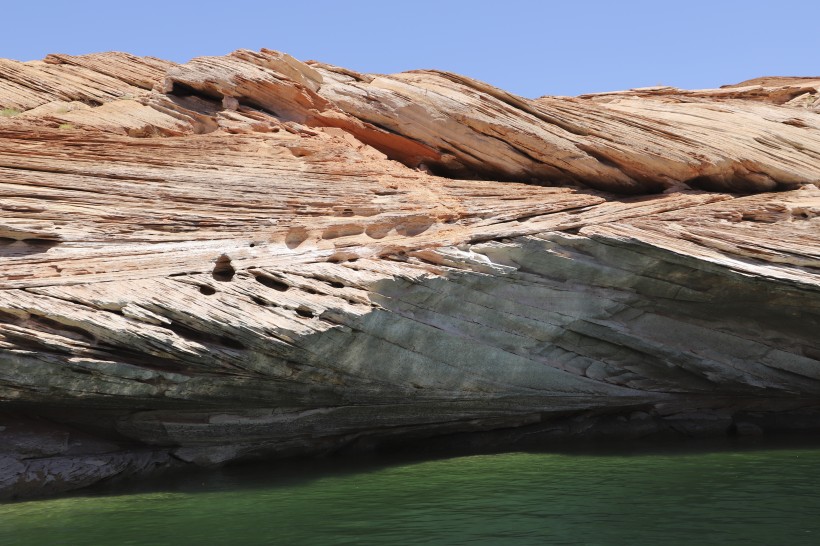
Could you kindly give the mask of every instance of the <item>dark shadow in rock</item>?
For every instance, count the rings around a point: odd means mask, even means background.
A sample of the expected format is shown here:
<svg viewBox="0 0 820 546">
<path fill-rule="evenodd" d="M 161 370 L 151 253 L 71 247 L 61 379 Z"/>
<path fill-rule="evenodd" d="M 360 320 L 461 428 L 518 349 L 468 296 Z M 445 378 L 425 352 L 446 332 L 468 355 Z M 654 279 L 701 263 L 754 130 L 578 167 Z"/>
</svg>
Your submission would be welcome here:
<svg viewBox="0 0 820 546">
<path fill-rule="evenodd" d="M 44 253 L 50 249 L 60 244 L 61 241 L 53 239 L 42 239 L 36 238 L 20 240 L 9 238 L 0 238 L 0 257 L 7 257 L 26 256 L 30 255 Z"/>
</svg>

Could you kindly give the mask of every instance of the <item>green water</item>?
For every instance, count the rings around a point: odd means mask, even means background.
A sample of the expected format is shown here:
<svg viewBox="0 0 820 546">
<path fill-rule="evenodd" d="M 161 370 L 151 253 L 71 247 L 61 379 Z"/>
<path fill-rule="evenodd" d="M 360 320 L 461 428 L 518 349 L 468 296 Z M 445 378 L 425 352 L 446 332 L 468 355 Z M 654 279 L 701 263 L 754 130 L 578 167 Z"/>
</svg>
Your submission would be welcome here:
<svg viewBox="0 0 820 546">
<path fill-rule="evenodd" d="M 0 545 L 131 545 L 280 544 L 285 545 L 396 544 L 607 544 L 630 545 L 719 544 L 820 545 L 820 448 L 794 449 L 767 449 L 596 455 L 580 454 L 511 453 L 462 457 L 379 466 L 368 464 L 341 470 L 332 462 L 321 468 L 306 465 L 227 470 L 118 494 L 103 494 L 0 505 Z"/>
</svg>

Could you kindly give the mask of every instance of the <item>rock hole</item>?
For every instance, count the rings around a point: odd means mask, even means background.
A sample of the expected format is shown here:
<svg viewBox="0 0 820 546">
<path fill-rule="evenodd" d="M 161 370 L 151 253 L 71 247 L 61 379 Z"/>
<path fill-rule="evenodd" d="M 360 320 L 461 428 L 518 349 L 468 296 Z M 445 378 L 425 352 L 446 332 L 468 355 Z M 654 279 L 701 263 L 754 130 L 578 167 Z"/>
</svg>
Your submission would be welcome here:
<svg viewBox="0 0 820 546">
<path fill-rule="evenodd" d="M 221 282 L 230 282 L 233 278 L 236 272 L 231 264 L 231 260 L 227 255 L 223 254 L 216 261 L 212 275 L 215 280 Z"/>
<path fill-rule="evenodd" d="M 411 237 L 421 234 L 431 227 L 435 222 L 434 218 L 423 216 L 416 216 L 405 218 L 401 224 L 396 226 L 396 231 L 399 235 Z"/>
<path fill-rule="evenodd" d="M 196 96 L 210 101 L 215 100 L 222 100 L 223 96 L 220 94 L 212 93 L 202 90 L 200 90 L 186 84 L 176 81 L 170 80 L 165 82 L 166 89 L 168 89 L 167 94 L 179 97 L 185 97 Z"/>
<path fill-rule="evenodd" d="M 329 281 L 328 283 L 331 287 L 340 289 L 345 287 L 346 286 L 342 283 L 337 281 Z"/>
<path fill-rule="evenodd" d="M 281 292 L 285 292 L 290 289 L 290 285 L 271 277 L 263 275 L 257 275 L 255 278 L 256 281 L 265 286 Z"/>
<path fill-rule="evenodd" d="M 331 239 L 348 236 L 358 235 L 364 232 L 365 230 L 364 226 L 356 224 L 346 224 L 342 225 L 336 225 L 327 227 L 322 234 L 322 239 Z"/>
<path fill-rule="evenodd" d="M 23 242 L 33 247 L 39 247 L 45 249 L 51 248 L 59 244 L 61 241 L 53 239 L 37 238 L 29 238 L 27 239 L 23 239 Z"/>
<path fill-rule="evenodd" d="M 208 296 L 213 295 L 216 293 L 216 289 L 210 286 L 206 285 L 200 285 L 199 290 L 201 294 Z"/>
<path fill-rule="evenodd" d="M 257 245 L 253 242 L 252 241 L 249 245 L 249 247 L 253 248 Z"/>
<path fill-rule="evenodd" d="M 286 235 L 285 242 L 289 249 L 294 249 L 301 245 L 307 238 L 308 234 L 307 230 L 303 227 L 292 227 Z"/>
<path fill-rule="evenodd" d="M 244 344 L 234 339 L 227 336 L 221 336 L 219 339 L 219 343 L 227 347 L 232 349 L 243 350 L 246 348 Z"/>
<path fill-rule="evenodd" d="M 266 306 L 265 307 L 269 305 L 267 301 L 259 297 L 255 296 L 251 296 L 251 300 L 258 305 L 262 306 Z"/>
<path fill-rule="evenodd" d="M 179 322 L 171 322 L 170 324 L 162 325 L 167 329 L 173 332 L 177 335 L 188 340 L 204 343 L 213 342 L 213 336 L 186 325 Z"/>
<path fill-rule="evenodd" d="M 377 223 L 369 225 L 365 230 L 366 235 L 374 239 L 380 239 L 385 237 L 390 231 L 394 227 L 394 223 L 388 223 L 385 222 L 381 223 Z"/>
<path fill-rule="evenodd" d="M 313 311 L 307 308 L 303 307 L 300 307 L 295 310 L 297 314 L 298 315 L 304 318 L 313 318 L 315 315 Z"/>
</svg>

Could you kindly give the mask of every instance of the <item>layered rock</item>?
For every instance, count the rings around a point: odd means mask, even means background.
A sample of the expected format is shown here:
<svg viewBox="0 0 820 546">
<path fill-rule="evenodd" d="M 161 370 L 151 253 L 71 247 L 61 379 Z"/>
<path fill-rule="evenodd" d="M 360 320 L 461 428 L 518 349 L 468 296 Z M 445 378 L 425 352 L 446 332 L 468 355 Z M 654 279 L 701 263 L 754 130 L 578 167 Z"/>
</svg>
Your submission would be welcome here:
<svg viewBox="0 0 820 546">
<path fill-rule="evenodd" d="M 0 497 L 52 493 L 151 469 L 264 457 L 328 452 L 353 444 L 407 441 L 458 432 L 514 429 L 541 438 L 589 434 L 713 433 L 818 426 L 820 292 L 820 78 L 769 78 L 715 90 L 643 89 L 585 96 L 524 99 L 458 75 L 429 71 L 370 76 L 262 49 L 177 64 L 123 54 L 53 55 L 36 63 L 0 62 L 0 381 Z"/>
</svg>

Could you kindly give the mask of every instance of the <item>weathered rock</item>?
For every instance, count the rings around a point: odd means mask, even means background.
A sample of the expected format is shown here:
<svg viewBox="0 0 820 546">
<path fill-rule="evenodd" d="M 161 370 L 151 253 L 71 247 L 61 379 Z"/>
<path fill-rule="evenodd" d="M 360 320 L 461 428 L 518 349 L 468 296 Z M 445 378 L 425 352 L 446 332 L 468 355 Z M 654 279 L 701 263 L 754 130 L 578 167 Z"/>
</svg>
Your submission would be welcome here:
<svg viewBox="0 0 820 546">
<path fill-rule="evenodd" d="M 427 71 L 377 77 L 273 53 L 241 51 L 225 57 L 196 59 L 182 66 L 123 54 L 49 57 L 41 63 L 0 63 L 0 139 L 0 497 L 53 493 L 159 467 L 333 451 L 345 447 L 503 429 L 505 439 L 678 434 L 702 435 L 788 428 L 820 428 L 820 188 L 820 124 L 817 79 L 772 78 L 714 90 L 655 88 L 569 98 L 524 99 L 458 75 Z M 654 193 L 627 198 L 610 192 Z"/>
</svg>

